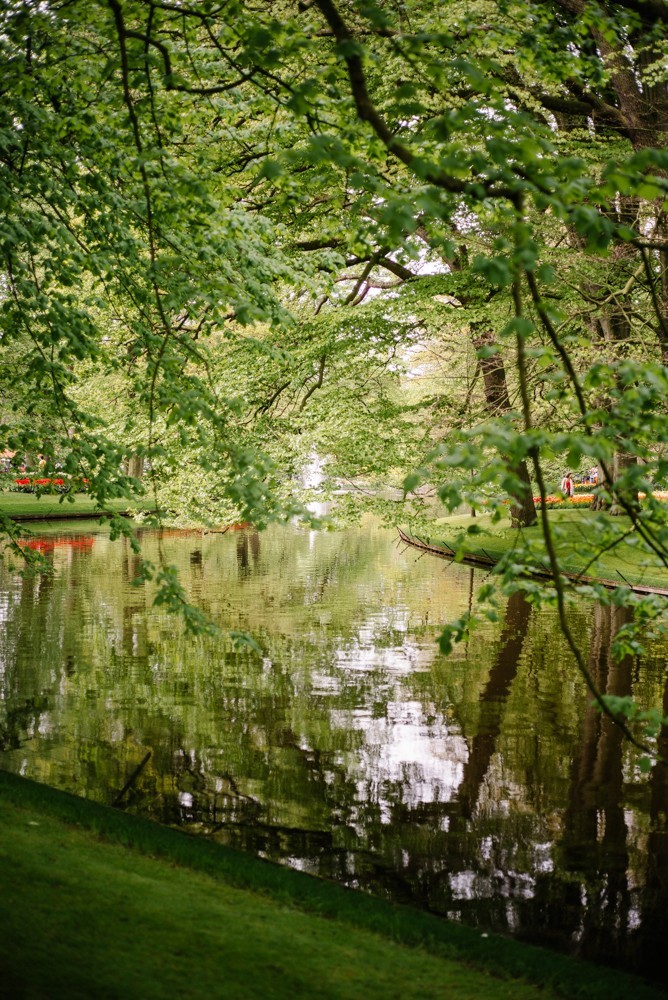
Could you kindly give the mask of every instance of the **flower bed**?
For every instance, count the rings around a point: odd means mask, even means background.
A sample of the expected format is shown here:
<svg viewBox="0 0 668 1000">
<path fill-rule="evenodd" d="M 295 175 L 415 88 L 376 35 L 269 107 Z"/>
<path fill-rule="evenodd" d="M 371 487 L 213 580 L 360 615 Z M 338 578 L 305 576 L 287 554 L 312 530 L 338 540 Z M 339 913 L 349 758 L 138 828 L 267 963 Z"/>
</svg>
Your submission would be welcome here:
<svg viewBox="0 0 668 1000">
<path fill-rule="evenodd" d="M 545 506 L 549 509 L 566 509 L 574 507 L 584 507 L 590 505 L 594 498 L 594 494 L 590 492 L 588 493 L 578 493 L 571 497 L 566 497 L 559 495 L 547 495 Z M 651 495 L 656 500 L 663 502 L 668 502 L 668 491 L 653 491 Z M 533 496 L 534 504 L 540 505 L 541 501 L 541 496 Z M 645 499 L 646 493 L 638 493 L 638 500 Z"/>
<path fill-rule="evenodd" d="M 67 493 L 71 491 L 85 492 L 87 480 L 74 480 L 70 478 L 56 477 L 50 478 L 44 477 L 34 478 L 27 475 L 14 479 L 9 486 L 9 491 L 23 493 L 40 494 Z"/>
<path fill-rule="evenodd" d="M 590 505 L 594 498 L 594 494 L 590 493 L 575 495 L 571 497 L 566 497 L 558 495 L 547 495 L 545 505 L 547 509 L 565 509 L 574 506 L 586 506 Z M 534 504 L 540 505 L 541 501 L 541 496 L 533 496 Z"/>
</svg>

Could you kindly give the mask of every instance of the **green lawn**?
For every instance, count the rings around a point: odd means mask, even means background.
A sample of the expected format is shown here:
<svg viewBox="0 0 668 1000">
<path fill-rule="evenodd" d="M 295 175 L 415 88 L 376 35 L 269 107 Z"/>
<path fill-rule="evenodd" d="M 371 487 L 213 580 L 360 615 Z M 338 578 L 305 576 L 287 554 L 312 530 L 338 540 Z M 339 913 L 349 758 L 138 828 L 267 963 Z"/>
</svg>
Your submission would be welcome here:
<svg viewBox="0 0 668 1000">
<path fill-rule="evenodd" d="M 57 518 L 69 519 L 84 515 L 93 515 L 100 512 L 99 506 L 95 500 L 86 494 L 46 495 L 39 496 L 14 492 L 0 492 L 0 513 L 13 519 L 32 520 L 45 520 Z M 129 513 L 150 509 L 153 505 L 149 499 L 130 501 L 124 498 L 108 500 L 107 509 L 121 513 Z"/>
<path fill-rule="evenodd" d="M 586 510 L 553 510 L 549 512 L 550 523 L 554 529 L 562 571 L 572 574 L 584 573 L 589 577 L 668 590 L 668 570 L 641 547 L 627 517 L 611 517 Z M 427 529 L 406 533 L 443 549 L 458 549 L 467 555 L 478 555 L 496 561 L 519 550 L 523 543 L 528 542 L 532 548 L 536 565 L 548 568 L 548 560 L 540 526 L 520 531 L 511 527 L 509 518 L 492 525 L 490 516 L 453 516 L 435 520 Z M 618 544 L 599 555 L 600 547 L 606 544 L 605 531 L 611 528 L 619 535 Z M 476 534 L 467 534 L 472 527 Z"/>
<path fill-rule="evenodd" d="M 650 1000 L 660 992 L 635 978 L 462 927 L 404 907 L 398 907 L 123 814 L 0 772 L 0 970 L 1 996 L 69 1000 L 80 998 L 232 998 L 402 998 L 451 998 L 455 1000 L 526 1000 L 553 997 Z"/>
</svg>

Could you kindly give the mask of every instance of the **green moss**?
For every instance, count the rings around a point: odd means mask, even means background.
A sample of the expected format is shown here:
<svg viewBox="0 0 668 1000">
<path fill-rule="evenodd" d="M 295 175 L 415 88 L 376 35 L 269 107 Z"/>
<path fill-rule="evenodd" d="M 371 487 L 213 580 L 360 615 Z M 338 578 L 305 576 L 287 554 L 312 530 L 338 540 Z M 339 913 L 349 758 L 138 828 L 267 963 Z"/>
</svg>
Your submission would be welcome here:
<svg viewBox="0 0 668 1000">
<path fill-rule="evenodd" d="M 0 964 L 7 995 L 71 999 L 79 997 L 213 997 L 403 997 L 510 998 L 569 997 L 646 1000 L 660 994 L 635 978 L 492 935 L 486 936 L 421 912 L 381 901 L 19 778 L 0 772 L 0 864 L 4 900 L 0 912 Z"/>
</svg>

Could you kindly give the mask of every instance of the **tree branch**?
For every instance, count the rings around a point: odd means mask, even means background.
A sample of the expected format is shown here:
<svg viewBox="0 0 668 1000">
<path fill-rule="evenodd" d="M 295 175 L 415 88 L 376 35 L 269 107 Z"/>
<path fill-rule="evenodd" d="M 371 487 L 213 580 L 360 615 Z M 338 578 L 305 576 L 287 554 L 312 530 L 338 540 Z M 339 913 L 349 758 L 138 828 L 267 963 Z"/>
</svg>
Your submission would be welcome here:
<svg viewBox="0 0 668 1000">
<path fill-rule="evenodd" d="M 398 139 L 377 109 L 369 94 L 361 57 L 355 37 L 349 29 L 331 0 L 313 0 L 315 4 L 328 22 L 337 41 L 339 50 L 346 65 L 353 98 L 359 119 L 367 122 L 389 151 L 399 160 L 430 183 L 452 193 L 466 193 L 471 191 L 474 182 L 463 181 L 435 167 L 425 169 L 425 163 L 407 146 Z M 476 178 L 475 187 L 483 186 L 489 197 L 511 198 L 515 195 L 511 188 L 496 186 L 485 178 Z"/>
</svg>

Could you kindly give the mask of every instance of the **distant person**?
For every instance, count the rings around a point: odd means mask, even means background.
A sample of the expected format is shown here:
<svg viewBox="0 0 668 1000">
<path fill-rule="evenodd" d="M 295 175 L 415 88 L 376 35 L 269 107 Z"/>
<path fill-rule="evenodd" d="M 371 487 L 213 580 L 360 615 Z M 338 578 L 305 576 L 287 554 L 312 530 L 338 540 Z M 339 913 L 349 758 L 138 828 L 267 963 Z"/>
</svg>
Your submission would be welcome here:
<svg viewBox="0 0 668 1000">
<path fill-rule="evenodd" d="M 560 486 L 561 492 L 567 497 L 572 497 L 574 492 L 574 486 L 573 481 L 572 474 L 569 470 L 565 475 L 562 480 Z"/>
<path fill-rule="evenodd" d="M 598 466 L 593 466 L 589 471 L 589 480 L 592 485 L 596 485 L 598 481 Z"/>
</svg>

